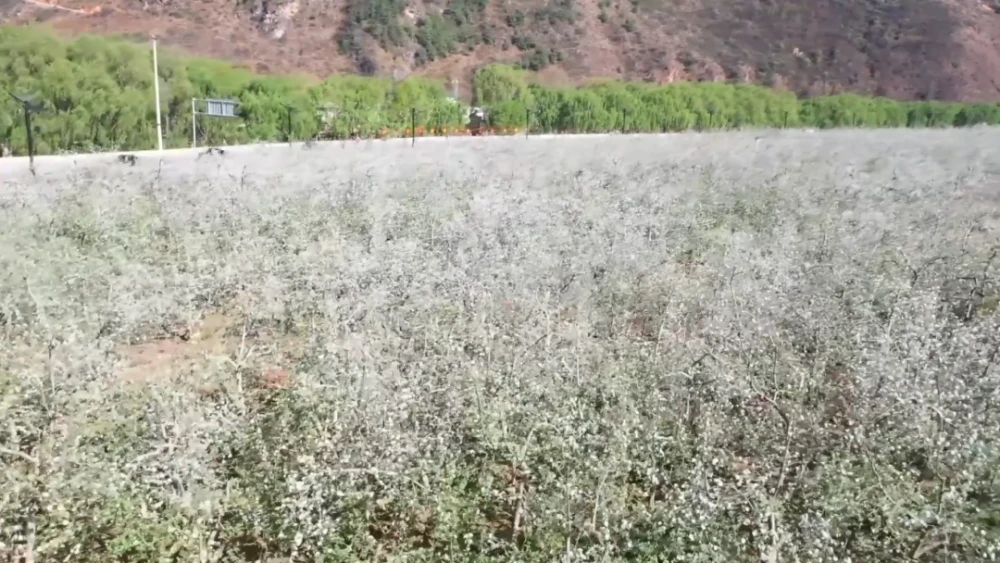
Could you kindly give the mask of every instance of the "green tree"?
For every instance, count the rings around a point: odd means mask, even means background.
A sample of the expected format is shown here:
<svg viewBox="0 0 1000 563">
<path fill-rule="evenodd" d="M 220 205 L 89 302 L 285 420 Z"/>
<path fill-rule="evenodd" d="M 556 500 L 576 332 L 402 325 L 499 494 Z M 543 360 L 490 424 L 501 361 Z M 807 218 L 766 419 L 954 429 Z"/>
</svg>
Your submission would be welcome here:
<svg viewBox="0 0 1000 563">
<path fill-rule="evenodd" d="M 299 78 L 275 77 L 254 79 L 240 94 L 241 114 L 250 138 L 256 140 L 304 139 L 314 136 L 317 131 L 314 100 L 308 96 L 304 79 Z"/>
<path fill-rule="evenodd" d="M 431 14 L 425 18 L 418 24 L 416 32 L 416 40 L 423 50 L 425 62 L 446 57 L 456 51 L 456 28 L 439 15 Z"/>
<path fill-rule="evenodd" d="M 546 88 L 533 83 L 529 88 L 530 92 L 531 105 L 527 108 L 530 112 L 532 130 L 545 133 L 562 130 L 563 126 L 561 119 L 563 113 L 562 108 L 564 102 L 565 92 L 558 90 Z"/>
<path fill-rule="evenodd" d="M 978 103 L 964 106 L 956 113 L 955 118 L 954 125 L 959 127 L 979 125 L 979 124 L 992 125 L 1000 124 L 1000 104 L 990 103 Z"/>
<path fill-rule="evenodd" d="M 474 103 L 481 106 L 492 107 L 500 102 L 510 100 L 518 100 L 530 105 L 531 99 L 531 91 L 528 86 L 525 71 L 510 65 L 491 64 L 480 69 L 475 73 L 473 81 Z"/>
<path fill-rule="evenodd" d="M 563 98 L 561 121 L 565 131 L 580 133 L 601 133 L 615 130 L 617 116 L 608 111 L 600 94 L 592 90 L 579 90 L 571 92 L 566 92 Z"/>
<path fill-rule="evenodd" d="M 635 124 L 642 121 L 642 111 L 640 99 L 624 84 L 618 81 L 603 81 L 585 87 L 584 91 L 592 92 L 601 97 L 603 108 L 611 121 L 604 126 L 611 130 L 621 130 L 625 129 L 636 130 Z"/>
<path fill-rule="evenodd" d="M 392 84 L 388 79 L 354 76 L 334 76 L 309 89 L 309 96 L 317 109 L 323 114 L 319 116 L 321 128 L 336 137 L 342 138 L 353 132 L 368 136 L 374 135 L 390 122 L 401 123 L 405 116 L 388 115 L 386 108 L 387 100 Z"/>
<path fill-rule="evenodd" d="M 491 108 L 490 117 L 490 124 L 496 127 L 515 127 L 520 128 L 524 127 L 527 122 L 527 116 L 528 108 L 522 100 L 506 100 L 496 104 Z"/>
</svg>

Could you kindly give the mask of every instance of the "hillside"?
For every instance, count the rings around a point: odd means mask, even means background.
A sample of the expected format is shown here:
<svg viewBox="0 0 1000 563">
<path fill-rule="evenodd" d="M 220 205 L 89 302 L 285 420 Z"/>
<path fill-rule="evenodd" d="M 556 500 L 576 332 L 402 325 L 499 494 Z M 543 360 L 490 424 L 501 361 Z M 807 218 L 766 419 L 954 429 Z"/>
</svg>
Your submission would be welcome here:
<svg viewBox="0 0 1000 563">
<path fill-rule="evenodd" d="M 745 81 L 790 88 L 799 94 L 827 94 L 847 91 L 909 99 L 988 101 L 1000 98 L 1000 0 L 858 0 L 346 0 L 337 3 L 314 0 L 236 0 L 228 4 L 201 0 L 65 0 L 56 8 L 36 1 L 3 0 L 0 4 L 6 23 L 45 22 L 68 34 L 88 32 L 144 36 L 155 31 L 165 43 L 180 46 L 194 53 L 244 61 L 260 72 L 299 70 L 321 75 L 347 71 L 399 77 L 412 74 L 459 79 L 465 89 L 472 70 L 486 62 L 522 62 L 552 84 L 570 83 L 597 76 L 664 82 L 695 79 Z"/>
</svg>

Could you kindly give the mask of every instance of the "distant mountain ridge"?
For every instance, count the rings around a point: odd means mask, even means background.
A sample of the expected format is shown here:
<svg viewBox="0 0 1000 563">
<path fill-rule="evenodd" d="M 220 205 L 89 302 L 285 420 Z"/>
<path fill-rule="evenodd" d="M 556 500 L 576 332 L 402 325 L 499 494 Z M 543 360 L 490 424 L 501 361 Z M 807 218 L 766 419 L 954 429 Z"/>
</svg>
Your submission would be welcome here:
<svg viewBox="0 0 1000 563">
<path fill-rule="evenodd" d="M 53 7 L 43 2 L 1 1 L 6 23 L 46 22 L 64 34 L 91 33 L 144 36 L 156 32 L 164 43 L 182 47 L 194 54 L 243 61 L 259 72 L 301 71 L 323 76 L 339 72 L 401 76 L 412 74 L 460 80 L 465 89 L 473 70 L 488 62 L 521 62 L 550 84 L 570 84 L 597 77 L 666 82 L 681 80 L 728 80 L 784 87 L 802 95 L 853 92 L 898 98 L 973 101 L 1000 101 L 1000 0 L 342 0 L 236 0 L 227 4 L 203 0 L 66 0 Z"/>
</svg>

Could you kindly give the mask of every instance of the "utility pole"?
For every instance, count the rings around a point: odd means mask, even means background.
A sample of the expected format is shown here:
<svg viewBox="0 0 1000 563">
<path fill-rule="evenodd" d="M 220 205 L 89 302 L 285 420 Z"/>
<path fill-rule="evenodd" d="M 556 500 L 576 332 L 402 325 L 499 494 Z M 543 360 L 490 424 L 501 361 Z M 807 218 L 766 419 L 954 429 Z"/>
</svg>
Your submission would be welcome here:
<svg viewBox="0 0 1000 563">
<path fill-rule="evenodd" d="M 155 35 L 151 36 L 152 42 L 153 69 L 154 75 L 154 87 L 156 110 L 156 122 L 157 132 L 158 150 L 163 152 L 163 140 L 161 112 L 158 68 L 157 45 Z"/>
</svg>

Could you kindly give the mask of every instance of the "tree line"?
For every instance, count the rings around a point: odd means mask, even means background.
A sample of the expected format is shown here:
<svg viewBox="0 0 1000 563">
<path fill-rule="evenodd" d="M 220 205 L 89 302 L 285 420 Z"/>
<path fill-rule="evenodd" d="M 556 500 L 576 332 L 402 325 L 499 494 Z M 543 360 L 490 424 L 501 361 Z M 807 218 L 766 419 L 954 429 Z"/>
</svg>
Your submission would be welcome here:
<svg viewBox="0 0 1000 563">
<path fill-rule="evenodd" d="M 1000 103 L 967 104 L 932 101 L 906 102 L 848 94 L 802 99 L 791 93 L 755 85 L 723 83 L 678 83 L 662 85 L 604 80 L 573 88 L 552 88 L 533 83 L 529 72 L 513 65 L 489 65 L 479 70 L 473 80 L 474 104 L 488 108 L 490 126 L 538 132 L 657 132 L 762 127 L 948 127 L 1000 123 Z M 330 138 L 393 136 L 413 133 L 428 134 L 465 127 L 469 108 L 451 99 L 442 83 L 414 76 L 398 82 L 386 78 L 339 75 L 320 80 L 307 76 L 260 76 L 241 66 L 161 49 L 159 69 L 165 147 L 190 146 L 192 136 L 191 99 L 230 98 L 239 101 L 239 116 L 235 119 L 199 116 L 197 135 L 200 144 L 225 144 Z M 68 42 L 36 28 L 0 26 L 0 87 L 12 94 L 32 96 L 43 106 L 32 118 L 37 153 L 151 149 L 157 145 L 150 46 L 112 38 L 86 36 Z M 27 138 L 20 102 L 5 94 L 0 101 L 0 145 L 7 154 L 26 154 Z"/>
</svg>

